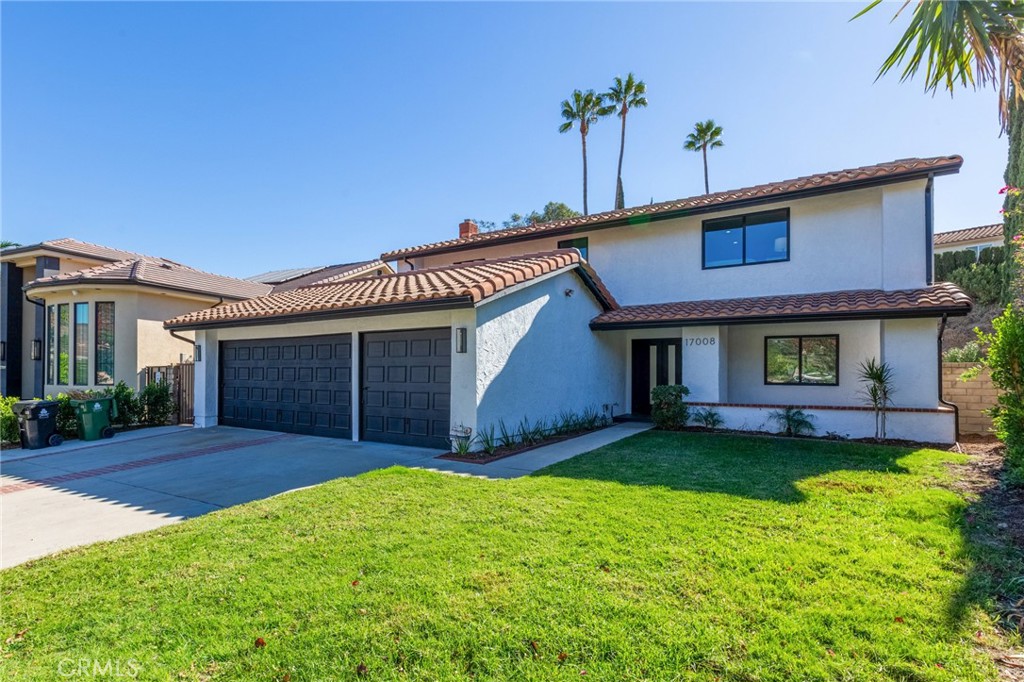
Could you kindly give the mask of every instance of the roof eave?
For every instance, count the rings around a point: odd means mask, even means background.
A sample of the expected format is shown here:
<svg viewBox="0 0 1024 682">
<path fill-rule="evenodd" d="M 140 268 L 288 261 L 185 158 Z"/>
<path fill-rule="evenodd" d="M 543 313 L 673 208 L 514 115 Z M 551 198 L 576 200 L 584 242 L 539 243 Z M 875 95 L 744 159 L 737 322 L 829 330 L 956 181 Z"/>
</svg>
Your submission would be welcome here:
<svg viewBox="0 0 1024 682">
<path fill-rule="evenodd" d="M 374 305 L 283 314 L 174 324 L 172 320 L 164 322 L 164 328 L 170 330 L 195 330 L 252 326 L 260 326 L 330 319 L 339 319 L 431 311 L 472 308 L 474 303 L 471 296 L 460 296 L 450 298 L 413 301 L 383 305 Z"/>
<path fill-rule="evenodd" d="M 108 278 L 79 278 L 63 279 L 59 281 L 40 283 L 30 282 L 22 287 L 26 293 L 40 289 L 50 289 L 75 286 L 85 287 L 98 286 L 130 286 L 146 288 L 217 299 L 228 300 L 236 302 L 268 294 L 269 292 L 244 296 L 188 288 L 163 285 L 131 279 L 131 280 Z"/>
<path fill-rule="evenodd" d="M 805 313 L 789 315 L 768 315 L 695 319 L 685 319 L 627 322 L 590 322 L 590 329 L 597 331 L 684 327 L 699 326 L 758 324 L 786 322 L 870 320 L 887 319 L 917 319 L 947 316 L 963 316 L 968 314 L 973 306 L 968 304 L 964 306 L 949 306 L 931 307 L 921 310 L 857 311 L 817 313 Z"/>
<path fill-rule="evenodd" d="M 505 244 L 590 231 L 642 224 L 785 201 L 905 182 L 958 173 L 962 164 L 962 160 L 933 168 L 925 168 L 888 175 L 882 178 L 866 178 L 847 182 L 842 184 L 793 190 L 768 196 L 744 198 L 712 205 L 673 210 L 661 213 L 612 219 L 588 224 L 568 226 L 542 231 L 474 241 L 442 247 L 418 249 L 412 251 L 386 252 L 380 255 L 381 260 L 386 261 L 476 249 L 498 244 Z"/>
</svg>

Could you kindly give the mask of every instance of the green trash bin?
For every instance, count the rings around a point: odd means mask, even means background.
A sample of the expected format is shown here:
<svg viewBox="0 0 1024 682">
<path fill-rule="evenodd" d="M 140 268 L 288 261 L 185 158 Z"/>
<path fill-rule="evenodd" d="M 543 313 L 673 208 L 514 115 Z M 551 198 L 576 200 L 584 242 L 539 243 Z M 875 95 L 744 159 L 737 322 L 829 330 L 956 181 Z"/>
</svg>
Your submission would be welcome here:
<svg viewBox="0 0 1024 682">
<path fill-rule="evenodd" d="M 77 423 L 77 433 L 79 438 L 83 440 L 97 440 L 101 438 L 111 438 L 115 434 L 111 424 L 111 419 L 117 417 L 117 410 L 116 403 L 112 397 L 96 397 L 85 400 L 72 400 L 71 404 L 75 412 Z"/>
</svg>

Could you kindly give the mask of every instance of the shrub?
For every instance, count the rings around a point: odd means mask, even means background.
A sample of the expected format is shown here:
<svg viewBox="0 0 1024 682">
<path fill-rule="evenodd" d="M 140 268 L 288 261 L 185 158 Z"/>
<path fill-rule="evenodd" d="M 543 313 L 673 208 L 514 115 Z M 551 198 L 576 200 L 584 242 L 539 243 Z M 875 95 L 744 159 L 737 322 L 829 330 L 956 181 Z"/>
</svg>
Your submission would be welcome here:
<svg viewBox="0 0 1024 682">
<path fill-rule="evenodd" d="M 1009 478 L 1012 483 L 1024 486 L 1024 304 L 1009 304 L 1001 315 L 993 320 L 994 333 L 978 332 L 979 340 L 988 346 L 984 363 L 990 370 L 993 383 L 1003 391 L 997 398 L 997 406 L 991 410 L 996 434 L 1006 445 L 1006 458 L 1009 470 Z"/>
<path fill-rule="evenodd" d="M 0 400 L 0 441 L 7 443 L 17 442 L 20 440 L 17 416 L 13 413 L 13 405 L 21 400 L 16 397 L 2 397 Z"/>
<path fill-rule="evenodd" d="M 961 348 L 953 348 L 944 352 L 943 359 L 946 362 L 953 362 L 970 363 L 983 361 L 983 351 L 981 345 L 976 341 L 969 341 Z"/>
<path fill-rule="evenodd" d="M 516 434 L 515 429 L 508 426 L 502 418 L 499 422 L 498 427 L 499 431 L 498 440 L 501 446 L 506 447 L 510 447 L 516 444 L 518 441 Z"/>
<path fill-rule="evenodd" d="M 493 426 L 488 426 L 488 427 L 480 429 L 477 438 L 481 445 L 483 450 L 489 455 L 493 455 L 498 446 L 498 440 L 495 434 L 495 430 Z"/>
<path fill-rule="evenodd" d="M 1000 297 L 1003 277 L 1001 264 L 980 264 L 980 263 L 957 268 L 949 273 L 947 279 L 958 286 L 979 303 L 992 303 L 998 301 Z"/>
<path fill-rule="evenodd" d="M 769 414 L 769 419 L 777 423 L 780 428 L 780 432 L 787 436 L 796 436 L 814 433 L 813 416 L 806 414 L 802 409 L 791 407 L 787 407 L 780 410 L 775 410 Z"/>
<path fill-rule="evenodd" d="M 175 409 L 170 386 L 165 380 L 147 384 L 139 394 L 137 400 L 141 409 L 143 422 L 148 425 L 163 425 L 168 423 Z"/>
<path fill-rule="evenodd" d="M 657 427 L 664 430 L 676 430 L 685 426 L 688 419 L 688 407 L 683 401 L 683 397 L 689 395 L 689 389 L 682 385 L 664 385 L 655 387 L 651 392 L 651 399 L 652 407 L 651 411 L 652 419 Z"/>
<path fill-rule="evenodd" d="M 54 399 L 58 404 L 57 420 L 56 427 L 58 432 L 65 438 L 72 438 L 77 437 L 77 419 L 74 408 L 71 403 L 72 396 L 64 393 L 59 393 Z"/>
<path fill-rule="evenodd" d="M 104 395 L 113 397 L 116 404 L 118 416 L 114 419 L 115 423 L 125 427 L 133 426 L 143 421 L 145 414 L 145 406 L 132 389 L 122 379 L 113 389 L 106 389 Z"/>
<path fill-rule="evenodd" d="M 873 409 L 875 414 L 875 440 L 882 440 L 886 438 L 886 425 L 888 408 L 892 403 L 892 396 L 895 391 L 893 380 L 893 369 L 887 362 L 879 362 L 874 358 L 859 364 L 859 379 L 864 386 L 862 394 Z"/>
<path fill-rule="evenodd" d="M 700 409 L 695 411 L 692 417 L 693 421 L 708 429 L 719 429 L 724 423 L 724 419 L 718 411 L 712 408 Z"/>
</svg>

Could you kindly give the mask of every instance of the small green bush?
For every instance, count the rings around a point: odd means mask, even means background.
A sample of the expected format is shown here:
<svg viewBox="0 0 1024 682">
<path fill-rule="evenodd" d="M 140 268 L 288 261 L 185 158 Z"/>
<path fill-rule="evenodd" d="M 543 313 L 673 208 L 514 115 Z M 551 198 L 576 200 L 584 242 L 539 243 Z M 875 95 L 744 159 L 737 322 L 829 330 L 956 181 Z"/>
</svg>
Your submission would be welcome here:
<svg viewBox="0 0 1024 682">
<path fill-rule="evenodd" d="M 668 386 L 670 385 L 656 386 L 651 392 L 651 401 L 652 405 L 651 416 L 657 428 L 665 430 L 678 430 L 685 426 L 689 418 L 688 407 L 683 401 L 683 397 L 689 395 L 689 389 L 682 385 Z"/>
<path fill-rule="evenodd" d="M 708 429 L 719 429 L 724 423 L 724 419 L 718 411 L 713 408 L 707 408 L 705 409 L 699 409 L 695 411 L 692 417 L 693 421 Z"/>
<path fill-rule="evenodd" d="M 961 348 L 952 348 L 944 352 L 943 359 L 946 362 L 954 362 L 967 363 L 980 362 L 984 356 L 981 345 L 976 341 L 969 341 Z"/>
<path fill-rule="evenodd" d="M 980 264 L 980 263 L 956 268 L 948 274 L 947 280 L 957 285 L 977 302 L 982 303 L 992 303 L 998 301 L 1000 296 L 1003 276 L 1001 264 Z"/>
<path fill-rule="evenodd" d="M 0 441 L 7 443 L 17 442 L 20 440 L 17 416 L 13 413 L 13 405 L 18 402 L 21 398 L 3 396 L 0 400 Z"/>
<path fill-rule="evenodd" d="M 802 409 L 791 407 L 787 407 L 783 409 L 772 411 L 769 415 L 769 419 L 777 424 L 780 429 L 780 433 L 789 436 L 808 435 L 813 434 L 816 429 L 813 423 L 814 416 L 806 414 Z"/>
<path fill-rule="evenodd" d="M 141 423 L 145 417 L 145 406 L 132 389 L 122 379 L 114 388 L 105 390 L 104 395 L 113 397 L 117 407 L 117 416 L 113 419 L 114 423 L 123 427 L 129 427 Z"/>
<path fill-rule="evenodd" d="M 156 426 L 168 424 L 175 408 L 169 382 L 164 381 L 148 383 L 139 394 L 137 399 L 142 411 L 142 421 L 147 425 Z"/>
</svg>

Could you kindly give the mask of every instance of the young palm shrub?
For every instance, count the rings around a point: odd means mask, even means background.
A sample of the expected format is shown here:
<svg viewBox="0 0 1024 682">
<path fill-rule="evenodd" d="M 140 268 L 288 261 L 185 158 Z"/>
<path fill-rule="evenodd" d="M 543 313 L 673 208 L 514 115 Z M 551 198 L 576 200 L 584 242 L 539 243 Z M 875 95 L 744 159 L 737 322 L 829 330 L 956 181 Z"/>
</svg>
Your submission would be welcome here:
<svg viewBox="0 0 1024 682">
<path fill-rule="evenodd" d="M 537 421 L 533 426 L 531 430 L 531 442 L 536 443 L 542 442 L 549 434 L 548 426 L 546 420 L 542 418 Z"/>
<path fill-rule="evenodd" d="M 514 445 L 518 442 L 515 429 L 507 425 L 503 419 L 500 419 L 498 427 L 498 441 L 501 447 L 510 447 Z"/>
<path fill-rule="evenodd" d="M 601 425 L 602 419 L 601 413 L 594 407 L 587 407 L 582 416 L 583 427 L 588 430 L 592 430 Z"/>
<path fill-rule="evenodd" d="M 772 411 L 769 415 L 769 419 L 775 422 L 780 427 L 780 432 L 787 436 L 811 435 L 816 430 L 813 421 L 813 416 L 806 413 L 801 409 L 792 407 L 787 407 L 783 409 Z"/>
<path fill-rule="evenodd" d="M 490 426 L 480 429 L 477 438 L 478 441 L 487 455 L 493 455 L 498 447 L 498 439 L 495 434 L 495 430 L 493 426 Z"/>
<path fill-rule="evenodd" d="M 472 438 L 468 436 L 452 436 L 450 439 L 454 454 L 464 457 L 470 455 L 472 443 Z"/>
<path fill-rule="evenodd" d="M 720 428 L 724 423 L 724 419 L 718 411 L 712 408 L 706 408 L 694 412 L 692 416 L 692 420 L 704 427 L 712 430 Z"/>
<path fill-rule="evenodd" d="M 518 440 L 525 445 L 530 445 L 534 443 L 534 432 L 531 424 L 528 418 L 524 416 L 521 420 L 518 426 Z"/>
<path fill-rule="evenodd" d="M 861 392 L 875 412 L 875 440 L 882 440 L 886 439 L 886 423 L 888 407 L 892 404 L 892 396 L 894 392 L 892 367 L 887 362 L 878 362 L 874 357 L 859 365 L 859 378 L 864 387 Z"/>
</svg>

